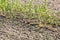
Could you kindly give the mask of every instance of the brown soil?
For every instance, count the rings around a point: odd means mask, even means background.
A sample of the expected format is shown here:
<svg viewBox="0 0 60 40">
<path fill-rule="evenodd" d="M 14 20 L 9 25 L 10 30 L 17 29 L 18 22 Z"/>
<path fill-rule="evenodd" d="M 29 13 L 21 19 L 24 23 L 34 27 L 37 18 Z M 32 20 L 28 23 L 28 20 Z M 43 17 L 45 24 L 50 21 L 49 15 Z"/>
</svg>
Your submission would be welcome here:
<svg viewBox="0 0 60 40">
<path fill-rule="evenodd" d="M 16 19 L 12 19 L 10 20 L 3 17 L 4 18 L 0 17 L 0 39 L 3 40 L 60 40 L 60 27 L 50 29 L 46 27 L 41 28 L 37 25 L 39 24 L 32 24 L 27 20 L 29 19 L 22 19 L 24 18 Z"/>
</svg>

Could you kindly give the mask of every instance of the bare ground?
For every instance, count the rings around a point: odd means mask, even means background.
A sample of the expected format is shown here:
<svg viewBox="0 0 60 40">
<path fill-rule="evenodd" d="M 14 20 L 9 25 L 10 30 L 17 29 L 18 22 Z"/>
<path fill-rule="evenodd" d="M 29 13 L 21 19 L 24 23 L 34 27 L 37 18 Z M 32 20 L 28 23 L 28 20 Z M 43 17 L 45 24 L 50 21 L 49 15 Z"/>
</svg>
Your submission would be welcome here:
<svg viewBox="0 0 60 40">
<path fill-rule="evenodd" d="M 29 20 L 24 21 L 26 20 L 23 20 L 23 18 L 18 19 L 14 19 L 10 20 L 5 18 L 1 18 L 0 16 L 0 40 L 60 40 L 60 27 L 49 29 L 46 27 L 40 28 L 38 25 L 34 24 L 30 24 L 30 22 L 26 22 Z"/>
</svg>

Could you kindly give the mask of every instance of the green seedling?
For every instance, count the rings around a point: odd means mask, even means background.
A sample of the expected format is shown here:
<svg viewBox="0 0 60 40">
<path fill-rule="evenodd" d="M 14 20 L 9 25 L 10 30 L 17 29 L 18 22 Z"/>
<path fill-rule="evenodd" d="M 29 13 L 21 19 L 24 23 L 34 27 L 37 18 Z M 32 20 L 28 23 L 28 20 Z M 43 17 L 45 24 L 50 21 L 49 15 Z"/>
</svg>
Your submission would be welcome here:
<svg viewBox="0 0 60 40">
<path fill-rule="evenodd" d="M 6 18 L 12 18 L 16 17 L 17 13 L 19 16 L 19 14 L 23 14 L 23 17 L 26 18 L 30 19 L 35 18 L 37 18 L 38 21 L 39 19 L 40 25 L 44 26 L 42 25 L 44 25 L 48 23 L 48 24 L 53 25 L 53 24 L 58 25 L 60 24 L 60 20 L 59 22 L 60 19 L 57 17 L 60 16 L 60 12 L 57 12 L 59 13 L 55 15 L 57 16 L 53 16 L 52 10 L 49 10 L 46 5 L 47 5 L 46 2 L 46 0 L 43 0 L 43 5 L 39 5 L 35 4 L 33 6 L 32 2 L 35 0 L 29 0 L 28 4 L 25 0 L 25 2 L 24 5 L 20 4 L 19 4 L 17 0 L 12 1 L 12 3 L 7 0 L 0 0 L 0 11 L 4 16 L 5 14 Z"/>
</svg>

